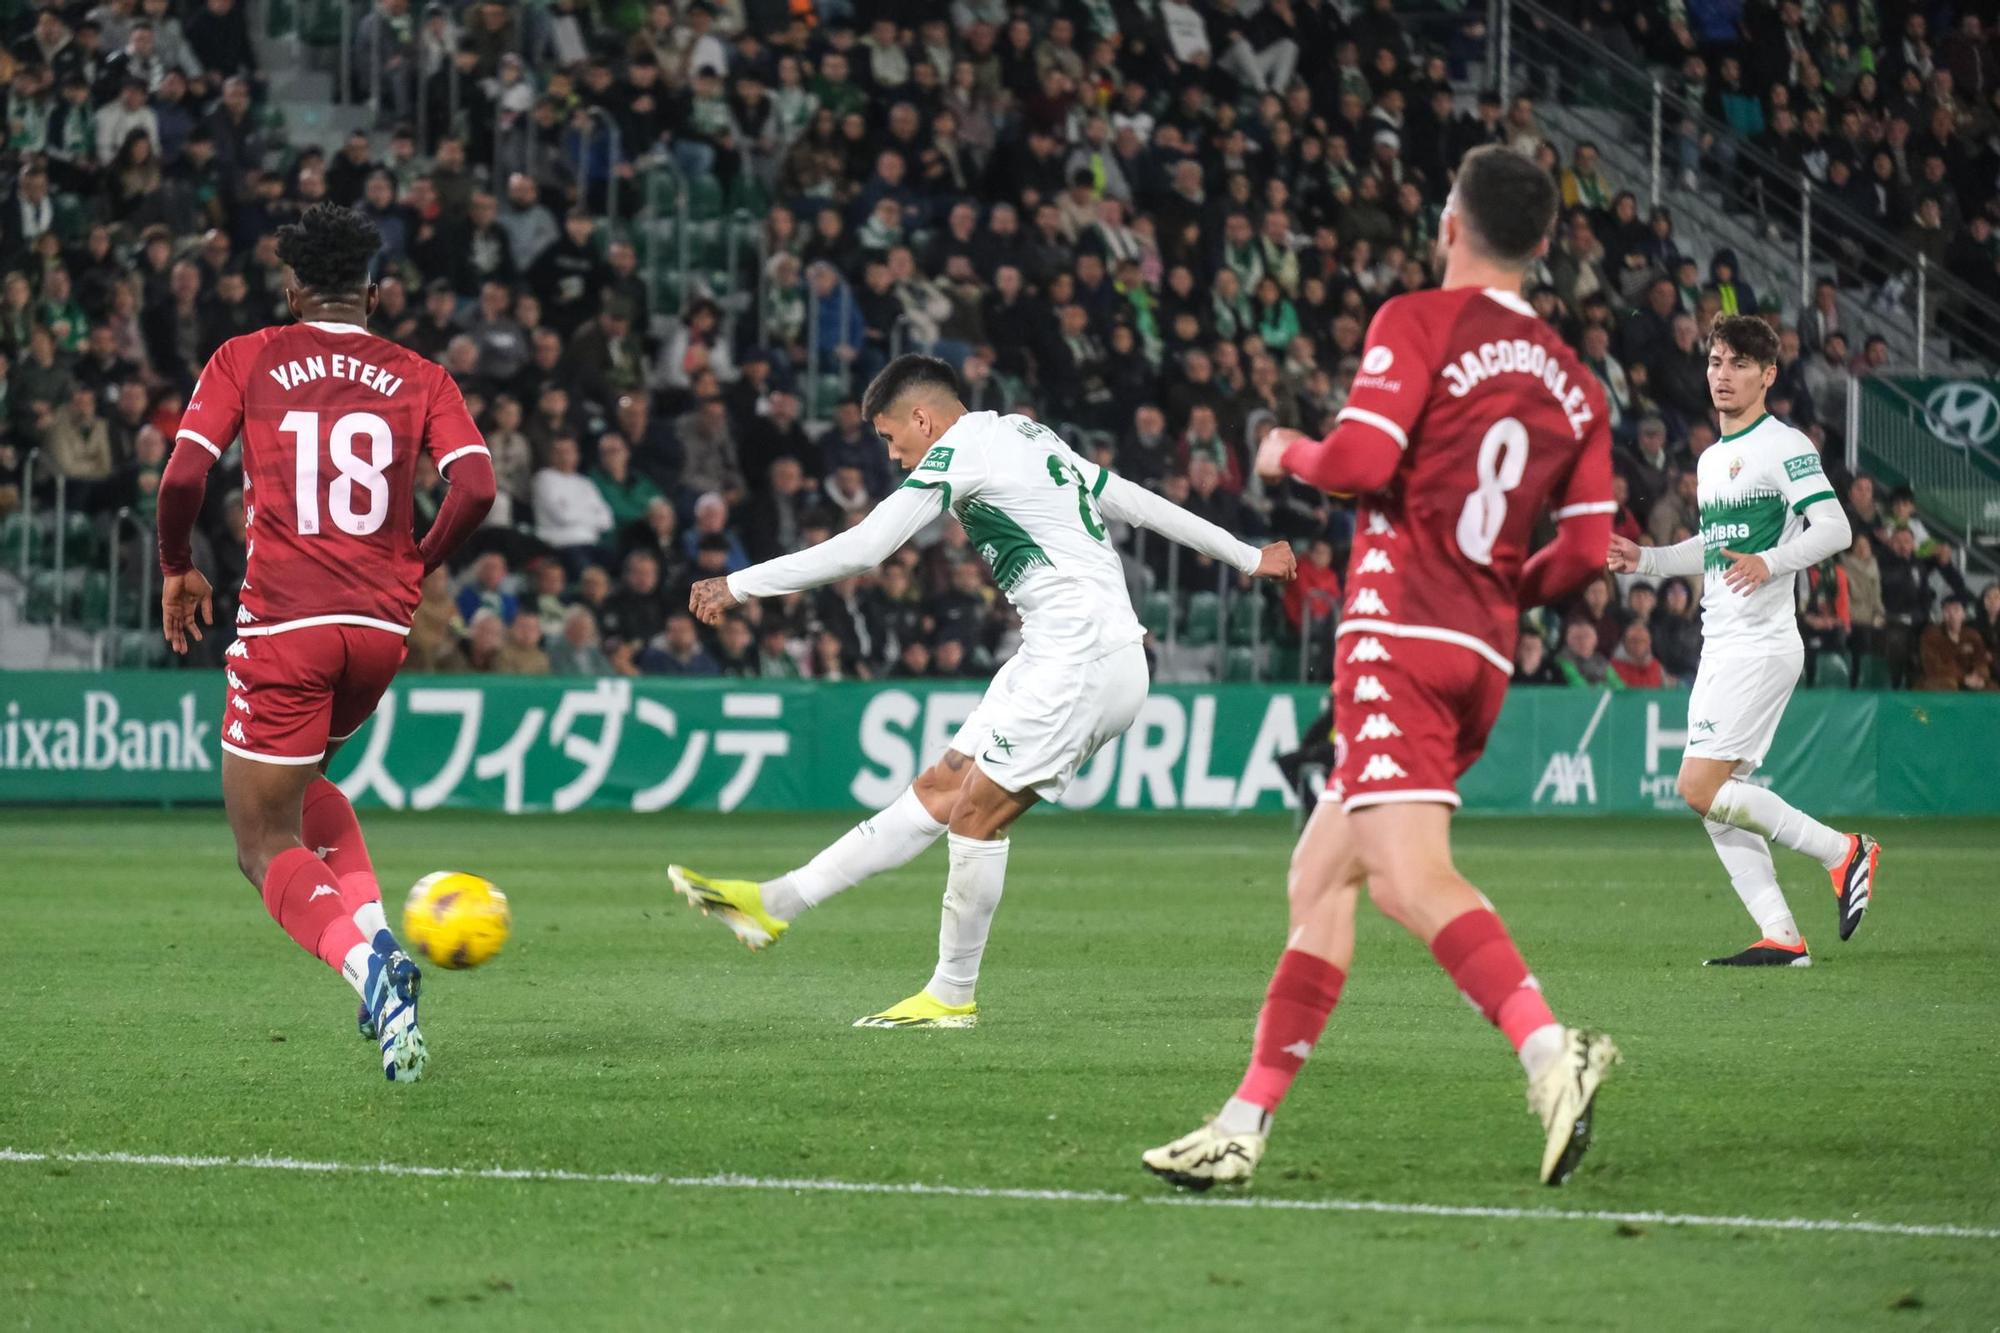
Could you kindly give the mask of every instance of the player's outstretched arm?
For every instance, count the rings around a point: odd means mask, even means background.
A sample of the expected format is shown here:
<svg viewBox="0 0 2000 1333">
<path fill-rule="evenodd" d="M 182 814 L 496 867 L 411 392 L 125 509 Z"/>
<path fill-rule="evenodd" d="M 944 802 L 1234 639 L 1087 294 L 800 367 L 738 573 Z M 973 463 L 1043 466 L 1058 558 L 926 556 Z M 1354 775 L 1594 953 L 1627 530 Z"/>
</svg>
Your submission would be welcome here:
<svg viewBox="0 0 2000 1333">
<path fill-rule="evenodd" d="M 689 610 L 705 624 L 718 624 L 728 609 L 753 597 L 780 596 L 823 586 L 874 568 L 941 515 L 938 490 L 907 485 L 890 493 L 861 523 L 803 551 L 757 564 L 724 578 L 703 580 L 692 586 Z"/>
<path fill-rule="evenodd" d="M 1267 481 L 1277 481 L 1289 475 L 1318 489 L 1347 496 L 1381 490 L 1394 476 L 1403 454 L 1401 442 L 1373 421 L 1341 422 L 1325 439 L 1316 439 L 1292 428 L 1277 427 L 1267 432 L 1259 446 L 1255 470 Z"/>
<path fill-rule="evenodd" d="M 1663 547 L 1645 547 L 1630 543 L 1637 552 L 1628 570 L 1617 564 L 1611 564 L 1612 572 L 1633 572 L 1656 577 L 1690 577 L 1703 573 L 1703 544 L 1701 536 L 1696 535 L 1674 545 Z"/>
<path fill-rule="evenodd" d="M 1261 550 L 1235 538 L 1225 530 L 1138 485 L 1106 470 L 1096 499 L 1104 515 L 1145 528 L 1247 574 L 1285 581 L 1292 577 L 1297 567 L 1290 545 L 1279 542 Z"/>
</svg>

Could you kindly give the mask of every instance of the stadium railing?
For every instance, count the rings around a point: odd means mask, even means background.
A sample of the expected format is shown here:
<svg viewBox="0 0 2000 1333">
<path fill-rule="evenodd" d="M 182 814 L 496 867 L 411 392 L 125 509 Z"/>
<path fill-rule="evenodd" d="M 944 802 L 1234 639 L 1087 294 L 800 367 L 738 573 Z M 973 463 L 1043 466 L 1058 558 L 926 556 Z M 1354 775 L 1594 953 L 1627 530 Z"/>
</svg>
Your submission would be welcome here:
<svg viewBox="0 0 2000 1333">
<path fill-rule="evenodd" d="M 1934 411 L 1891 378 L 1856 379 L 1850 387 L 1850 467 L 1865 470 L 1886 486 L 1907 485 L 1919 496 L 1927 522 L 1955 541 L 1962 565 L 1970 560 L 1993 569 L 2000 546 L 2000 454 L 1975 439 L 1964 424 Z M 2000 412 L 2000 402 L 1990 386 L 1973 386 L 1986 394 Z"/>
<path fill-rule="evenodd" d="M 1635 177 L 1649 205 L 1673 204 L 1678 193 L 1677 139 L 1684 125 L 1708 145 L 1696 169 L 1704 201 L 1722 204 L 1699 219 L 1742 251 L 1780 246 L 1790 261 L 1778 270 L 1795 279 L 1798 309 L 1809 307 L 1817 278 L 1841 273 L 1867 289 L 1866 322 L 1881 324 L 1892 315 L 1907 337 L 1890 337 L 1891 347 L 1912 356 L 1918 373 L 1944 370 L 1931 361 L 1976 361 L 1982 376 L 2000 374 L 2000 307 L 1890 234 L 1832 199 L 1804 173 L 1792 170 L 1715 119 L 1670 84 L 1679 74 L 1642 68 L 1609 52 L 1587 34 L 1532 0 L 1494 0 L 1496 81 L 1504 98 L 1520 92 L 1576 110 L 1610 113 L 1619 132 L 1598 140 L 1603 155 L 1639 166 Z"/>
</svg>

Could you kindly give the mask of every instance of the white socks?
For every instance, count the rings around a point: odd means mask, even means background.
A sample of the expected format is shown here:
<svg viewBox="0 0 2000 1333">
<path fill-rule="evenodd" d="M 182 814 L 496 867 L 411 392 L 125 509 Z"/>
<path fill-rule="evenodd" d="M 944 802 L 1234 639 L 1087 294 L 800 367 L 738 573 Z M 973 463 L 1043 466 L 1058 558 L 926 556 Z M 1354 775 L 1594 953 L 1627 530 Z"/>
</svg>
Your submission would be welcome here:
<svg viewBox="0 0 2000 1333">
<path fill-rule="evenodd" d="M 352 915 L 357 927 L 361 932 L 365 940 L 373 941 L 379 932 L 388 930 L 388 923 L 381 903 L 378 899 L 364 904 L 356 909 Z"/>
<path fill-rule="evenodd" d="M 1762 834 L 1711 819 L 1702 821 L 1741 901 L 1768 939 L 1780 944 L 1796 945 L 1801 938 L 1779 883 L 1769 845 Z"/>
<path fill-rule="evenodd" d="M 364 1004 L 369 1001 L 368 983 L 371 961 L 375 954 L 370 944 L 363 942 L 352 947 L 345 957 L 340 971 L 343 978 L 348 981 Z"/>
<path fill-rule="evenodd" d="M 948 839 L 950 863 L 939 936 L 939 962 L 926 991 L 947 1006 L 972 1003 L 980 964 L 994 914 L 1002 895 L 1009 844 L 1006 839 L 987 841 L 951 834 Z"/>
<path fill-rule="evenodd" d="M 1719 788 L 1710 806 L 1707 820 L 1731 825 L 1764 837 L 1813 858 L 1829 870 L 1840 863 L 1847 851 L 1847 838 L 1794 808 L 1772 791 L 1740 780 L 1730 780 Z"/>
<path fill-rule="evenodd" d="M 1215 1118 L 1216 1127 L 1228 1134 L 1257 1134 L 1268 1136 L 1273 1114 L 1257 1104 L 1232 1095 Z"/>
<path fill-rule="evenodd" d="M 1517 1052 L 1518 1058 L 1528 1078 L 1532 1081 L 1553 1061 L 1562 1055 L 1566 1044 L 1565 1030 L 1560 1023 L 1547 1023 L 1530 1032 Z"/>
<path fill-rule="evenodd" d="M 913 790 L 908 788 L 892 805 L 854 827 L 802 867 L 759 886 L 766 912 L 787 923 L 825 900 L 875 874 L 905 865 L 926 850 L 947 827 L 933 819 Z"/>
</svg>

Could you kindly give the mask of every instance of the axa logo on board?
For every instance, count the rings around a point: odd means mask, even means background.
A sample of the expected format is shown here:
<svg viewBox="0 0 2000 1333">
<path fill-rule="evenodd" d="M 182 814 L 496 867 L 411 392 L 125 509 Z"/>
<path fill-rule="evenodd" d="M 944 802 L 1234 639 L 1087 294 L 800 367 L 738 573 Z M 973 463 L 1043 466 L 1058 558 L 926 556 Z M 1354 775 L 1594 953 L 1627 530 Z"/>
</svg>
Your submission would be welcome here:
<svg viewBox="0 0 2000 1333">
<path fill-rule="evenodd" d="M 0 769 L 22 771 L 205 771 L 213 769 L 211 723 L 198 719 L 196 692 L 183 692 L 174 715 L 145 719 L 125 717 L 116 694 L 92 689 L 83 693 L 80 715 L 54 716 L 26 714 L 18 700 L 8 701 L 0 727 Z"/>
</svg>

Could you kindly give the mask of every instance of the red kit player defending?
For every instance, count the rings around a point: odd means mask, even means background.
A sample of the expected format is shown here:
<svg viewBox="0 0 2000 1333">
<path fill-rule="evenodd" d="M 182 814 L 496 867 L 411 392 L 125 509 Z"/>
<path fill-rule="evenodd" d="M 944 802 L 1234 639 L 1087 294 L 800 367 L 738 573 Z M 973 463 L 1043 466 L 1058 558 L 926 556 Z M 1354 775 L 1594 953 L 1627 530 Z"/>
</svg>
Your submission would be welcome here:
<svg viewBox="0 0 2000 1333">
<path fill-rule="evenodd" d="M 1448 846 L 1456 780 L 1481 754 L 1508 687 L 1520 608 L 1564 597 L 1602 569 L 1612 514 L 1610 435 L 1603 396 L 1592 376 L 1520 295 L 1523 270 L 1545 250 L 1558 199 L 1550 178 L 1525 158 L 1495 146 L 1467 154 L 1440 222 L 1443 287 L 1390 299 L 1376 314 L 1350 398 L 1325 441 L 1274 430 L 1259 451 L 1258 471 L 1362 496 L 1336 650 L 1336 768 L 1290 863 L 1290 933 L 1259 1016 L 1249 1070 L 1223 1110 L 1205 1126 L 1143 1156 L 1148 1169 L 1188 1188 L 1248 1180 L 1263 1152 L 1272 1116 L 1322 1032 L 1350 968 L 1362 885 L 1379 910 L 1423 940 L 1469 1002 L 1509 1037 L 1528 1076 L 1528 1101 L 1547 1132 L 1539 1178 L 1560 1185 L 1589 1146 L 1592 1099 L 1617 1050 L 1605 1036 L 1560 1025 L 1492 905 L 1456 871 Z M 1528 559 L 1531 532 L 1547 506 L 1559 522 L 1559 540 Z"/>
<path fill-rule="evenodd" d="M 350 803 L 323 775 L 328 759 L 367 719 L 401 663 L 421 580 L 479 525 L 495 496 L 491 459 L 455 385 L 440 367 L 365 330 L 378 293 L 367 275 L 381 243 L 375 224 L 344 208 L 317 205 L 279 233 L 279 254 L 291 270 L 286 302 L 300 322 L 231 339 L 214 352 L 191 397 L 157 495 L 164 634 L 177 653 L 213 619 L 211 585 L 190 563 L 189 538 L 211 466 L 242 433 L 247 560 L 235 643 L 226 651 L 221 773 L 224 798 L 241 868 L 287 935 L 344 976 L 362 997 L 361 1031 L 379 1040 L 385 1074 L 393 1082 L 419 1079 L 428 1058 L 416 1018 L 420 974 L 388 929 L 373 868 Z M 412 537 L 412 498 L 420 447 L 451 481 L 448 499 L 421 547 Z"/>
</svg>

